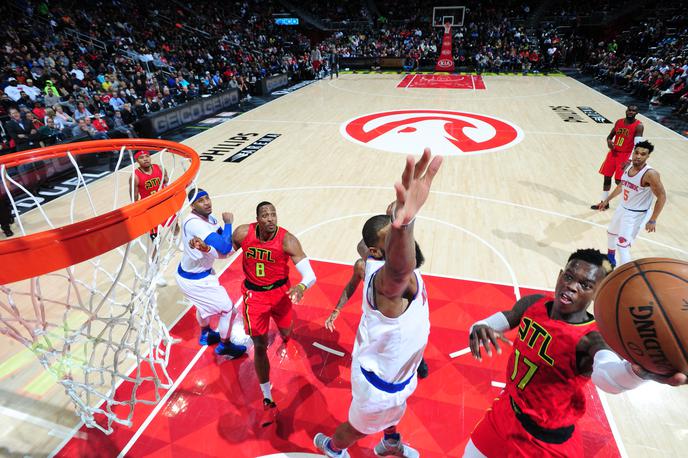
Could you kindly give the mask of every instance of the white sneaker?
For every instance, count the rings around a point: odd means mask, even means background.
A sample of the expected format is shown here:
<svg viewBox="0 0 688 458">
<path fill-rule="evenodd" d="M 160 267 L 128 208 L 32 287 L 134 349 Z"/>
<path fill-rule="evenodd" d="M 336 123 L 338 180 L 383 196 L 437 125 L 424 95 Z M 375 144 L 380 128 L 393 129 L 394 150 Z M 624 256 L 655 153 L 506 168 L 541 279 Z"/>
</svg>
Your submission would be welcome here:
<svg viewBox="0 0 688 458">
<path fill-rule="evenodd" d="M 155 279 L 156 286 L 160 287 L 164 287 L 168 285 L 167 281 L 166 281 L 162 275 L 158 275 Z"/>
</svg>

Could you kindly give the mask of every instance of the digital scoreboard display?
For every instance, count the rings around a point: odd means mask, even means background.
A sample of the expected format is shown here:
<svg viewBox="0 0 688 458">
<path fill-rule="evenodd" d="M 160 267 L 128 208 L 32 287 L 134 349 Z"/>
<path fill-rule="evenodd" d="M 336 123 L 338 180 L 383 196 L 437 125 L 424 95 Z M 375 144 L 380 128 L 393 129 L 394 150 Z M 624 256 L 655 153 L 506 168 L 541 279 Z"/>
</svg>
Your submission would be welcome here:
<svg viewBox="0 0 688 458">
<path fill-rule="evenodd" d="M 281 25 L 290 26 L 299 25 L 299 19 L 297 18 L 288 17 L 286 18 L 275 18 L 275 22 L 277 25 Z"/>
</svg>

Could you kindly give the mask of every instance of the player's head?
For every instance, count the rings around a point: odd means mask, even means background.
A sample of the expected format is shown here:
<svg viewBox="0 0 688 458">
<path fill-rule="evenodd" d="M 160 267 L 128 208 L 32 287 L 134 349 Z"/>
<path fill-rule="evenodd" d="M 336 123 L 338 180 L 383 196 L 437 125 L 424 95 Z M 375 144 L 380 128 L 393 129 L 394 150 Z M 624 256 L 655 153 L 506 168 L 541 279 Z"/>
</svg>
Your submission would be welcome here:
<svg viewBox="0 0 688 458">
<path fill-rule="evenodd" d="M 390 215 L 377 215 L 368 219 L 364 225 L 362 232 L 363 239 L 372 257 L 379 260 L 385 260 L 385 239 L 391 227 L 391 219 Z M 424 256 L 417 242 L 415 243 L 416 268 L 419 268 L 424 262 Z"/>
<path fill-rule="evenodd" d="M 212 205 L 211 200 L 207 192 L 200 188 L 190 190 L 188 194 L 188 199 L 191 205 L 193 211 L 199 215 L 207 218 L 212 212 Z"/>
<path fill-rule="evenodd" d="M 256 206 L 256 217 L 260 232 L 264 234 L 273 234 L 277 229 L 277 216 L 275 207 L 271 202 L 263 201 Z"/>
<path fill-rule="evenodd" d="M 628 105 L 626 111 L 626 118 L 631 119 L 635 119 L 635 118 L 638 113 L 638 106 L 636 105 Z"/>
<path fill-rule="evenodd" d="M 584 311 L 588 308 L 600 283 L 612 268 L 606 256 L 596 249 L 581 249 L 571 254 L 565 267 L 560 271 L 555 288 L 554 309 L 561 315 L 568 315 Z"/>
<path fill-rule="evenodd" d="M 150 154 L 148 151 L 144 150 L 138 150 L 134 155 L 135 160 L 136 160 L 140 167 L 146 169 L 150 167 L 151 163 Z"/>
<path fill-rule="evenodd" d="M 648 159 L 650 155 L 654 149 L 654 145 L 648 141 L 644 140 L 636 144 L 633 151 L 631 159 L 634 167 L 642 167 Z"/>
</svg>

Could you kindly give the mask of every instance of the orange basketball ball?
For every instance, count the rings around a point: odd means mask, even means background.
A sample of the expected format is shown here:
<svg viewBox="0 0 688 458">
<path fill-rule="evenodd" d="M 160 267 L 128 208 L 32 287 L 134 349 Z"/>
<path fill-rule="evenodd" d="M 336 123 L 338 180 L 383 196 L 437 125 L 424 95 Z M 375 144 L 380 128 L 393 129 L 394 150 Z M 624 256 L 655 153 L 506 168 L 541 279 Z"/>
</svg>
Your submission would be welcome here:
<svg viewBox="0 0 688 458">
<path fill-rule="evenodd" d="M 608 275 L 599 287 L 595 298 L 594 309 L 596 321 L 601 334 L 609 346 L 619 355 L 651 372 L 664 375 L 680 372 L 688 374 L 688 262 L 666 258 L 644 258 L 624 264 Z"/>
</svg>

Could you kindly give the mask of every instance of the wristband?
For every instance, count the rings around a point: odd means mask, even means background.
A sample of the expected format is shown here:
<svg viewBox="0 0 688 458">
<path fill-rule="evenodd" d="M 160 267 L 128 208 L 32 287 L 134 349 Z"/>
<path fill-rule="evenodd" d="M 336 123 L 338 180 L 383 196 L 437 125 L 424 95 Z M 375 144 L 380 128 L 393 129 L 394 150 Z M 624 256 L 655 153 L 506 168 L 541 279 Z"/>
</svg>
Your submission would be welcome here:
<svg viewBox="0 0 688 458">
<path fill-rule="evenodd" d="M 394 202 L 392 209 L 391 220 L 393 224 L 396 219 L 396 202 Z M 415 221 L 416 217 L 414 216 L 407 224 L 403 224 L 402 223 L 401 228 L 406 228 L 411 225 Z"/>
<path fill-rule="evenodd" d="M 498 312 L 485 319 L 476 322 L 471 326 L 469 330 L 469 334 L 472 334 L 474 327 L 480 325 L 484 325 L 489 327 L 498 332 L 502 332 L 507 331 L 511 329 L 510 325 L 505 315 L 501 312 Z"/>
<path fill-rule="evenodd" d="M 295 286 L 300 287 L 301 287 L 302 292 L 303 292 L 307 289 L 306 285 L 302 284 L 304 283 L 299 283 Z"/>
<path fill-rule="evenodd" d="M 648 223 L 656 224 L 656 220 L 649 220 Z"/>
</svg>

